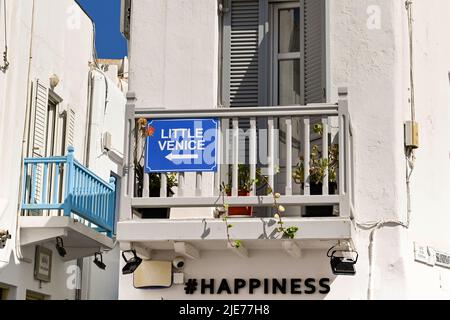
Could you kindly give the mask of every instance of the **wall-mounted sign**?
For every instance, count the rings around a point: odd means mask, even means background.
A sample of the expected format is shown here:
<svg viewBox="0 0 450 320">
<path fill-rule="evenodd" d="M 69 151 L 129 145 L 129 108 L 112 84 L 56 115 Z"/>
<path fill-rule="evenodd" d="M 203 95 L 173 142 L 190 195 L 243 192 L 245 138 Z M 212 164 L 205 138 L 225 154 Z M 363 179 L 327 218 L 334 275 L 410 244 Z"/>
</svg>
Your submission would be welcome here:
<svg viewBox="0 0 450 320">
<path fill-rule="evenodd" d="M 52 250 L 41 246 L 36 246 L 35 256 L 34 275 L 35 279 L 46 282 L 50 282 L 51 280 L 52 257 Z"/>
<path fill-rule="evenodd" d="M 164 173 L 169 172 L 213 172 L 217 171 L 217 151 L 218 119 L 212 118 L 207 118 L 203 119 L 161 119 L 155 120 L 149 119 L 147 126 L 147 141 L 145 161 L 145 172 L 160 172 Z"/>
<path fill-rule="evenodd" d="M 184 290 L 186 294 L 191 295 L 196 293 L 216 295 L 225 294 L 235 294 L 246 293 L 251 294 L 260 293 L 277 295 L 276 294 L 286 295 L 289 294 L 295 295 L 300 294 L 327 294 L 331 291 L 330 284 L 331 280 L 328 278 L 310 278 L 302 279 L 298 278 L 288 279 L 284 278 L 280 279 L 255 279 L 257 278 L 245 279 L 238 278 L 234 279 L 223 279 L 219 280 L 213 279 L 188 279 L 185 283 Z"/>
</svg>

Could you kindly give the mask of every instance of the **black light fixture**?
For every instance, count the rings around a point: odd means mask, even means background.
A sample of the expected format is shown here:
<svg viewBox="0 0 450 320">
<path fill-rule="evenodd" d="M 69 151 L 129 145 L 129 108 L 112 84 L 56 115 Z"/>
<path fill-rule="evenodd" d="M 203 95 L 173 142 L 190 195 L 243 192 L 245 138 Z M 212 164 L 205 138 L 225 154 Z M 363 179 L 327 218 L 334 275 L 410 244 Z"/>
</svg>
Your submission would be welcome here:
<svg viewBox="0 0 450 320">
<path fill-rule="evenodd" d="M 96 252 L 95 254 L 95 258 L 93 262 L 97 267 L 103 270 L 105 270 L 106 266 L 103 262 L 102 255 L 102 253 L 100 252 Z M 100 259 L 97 258 L 100 257 Z"/>
<path fill-rule="evenodd" d="M 134 272 L 140 264 L 141 264 L 142 260 L 141 258 L 137 256 L 136 252 L 133 248 L 132 250 L 127 250 L 122 252 L 122 256 L 124 260 L 126 263 L 124 267 L 122 269 L 122 274 L 130 274 Z M 134 256 L 128 259 L 127 259 L 125 255 L 126 252 L 131 252 L 133 255 Z"/>
<path fill-rule="evenodd" d="M 63 239 L 61 237 L 57 237 L 56 240 L 56 248 L 58 252 L 58 254 L 62 257 L 64 257 L 66 254 L 67 253 L 65 247 L 64 249 Z"/>
<path fill-rule="evenodd" d="M 354 250 L 349 249 L 347 250 L 332 250 L 337 246 L 334 246 L 328 250 L 327 255 L 330 259 L 330 263 L 333 274 L 338 275 L 356 275 L 355 265 L 358 259 L 358 253 Z"/>
</svg>

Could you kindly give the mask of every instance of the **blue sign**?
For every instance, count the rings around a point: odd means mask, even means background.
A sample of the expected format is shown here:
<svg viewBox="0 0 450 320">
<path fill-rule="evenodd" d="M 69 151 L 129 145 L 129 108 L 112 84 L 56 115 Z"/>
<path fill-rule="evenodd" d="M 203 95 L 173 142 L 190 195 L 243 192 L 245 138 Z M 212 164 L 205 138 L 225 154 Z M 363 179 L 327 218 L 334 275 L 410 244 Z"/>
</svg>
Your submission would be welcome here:
<svg viewBox="0 0 450 320">
<path fill-rule="evenodd" d="M 149 119 L 147 126 L 147 138 L 145 162 L 145 172 L 217 172 L 217 151 L 218 119 L 212 118 L 206 119 L 161 119 L 155 120 Z"/>
</svg>

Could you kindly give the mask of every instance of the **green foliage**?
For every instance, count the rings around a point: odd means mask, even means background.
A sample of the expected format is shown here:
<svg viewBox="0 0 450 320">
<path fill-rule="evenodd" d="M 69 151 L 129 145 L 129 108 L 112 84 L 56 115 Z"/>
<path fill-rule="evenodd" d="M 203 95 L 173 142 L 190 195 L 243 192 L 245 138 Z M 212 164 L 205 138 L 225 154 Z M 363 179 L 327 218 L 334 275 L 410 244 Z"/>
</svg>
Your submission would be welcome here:
<svg viewBox="0 0 450 320">
<path fill-rule="evenodd" d="M 263 175 L 261 172 L 261 168 L 256 168 L 255 178 L 251 179 L 250 169 L 250 165 L 242 164 L 238 164 L 238 192 L 246 192 L 248 193 L 252 191 L 254 183 L 257 186 L 262 186 L 267 185 L 268 194 L 272 194 L 272 188 L 268 184 L 268 180 L 267 176 Z M 219 188 L 226 193 L 231 193 L 232 187 L 232 175 L 228 172 L 228 183 L 222 182 Z M 279 174 L 280 170 L 279 166 L 274 166 L 274 174 Z"/>
<path fill-rule="evenodd" d="M 141 155 L 137 155 L 134 158 L 135 174 L 138 185 L 137 190 L 138 188 L 139 193 L 142 193 L 144 177 L 143 172 L 143 165 L 141 164 L 144 156 L 143 151 Z M 148 122 L 145 118 L 141 118 L 136 121 L 136 134 L 141 136 L 141 138 L 146 144 L 147 129 L 146 131 Z M 161 185 L 161 181 L 160 174 L 156 173 L 149 173 L 149 186 L 150 190 L 156 190 L 160 189 Z M 172 188 L 178 186 L 177 173 L 167 173 L 167 188 L 168 192 L 172 192 Z M 137 154 L 137 145 L 134 150 Z M 142 150 L 146 150 L 143 147 Z"/>
<path fill-rule="evenodd" d="M 150 173 L 150 180 L 149 178 L 150 189 L 157 189 L 161 187 L 161 181 L 160 174 L 154 173 Z M 167 187 L 169 190 L 173 188 L 174 187 L 178 186 L 177 175 L 177 173 L 168 173 L 166 174 L 167 178 Z"/>
<path fill-rule="evenodd" d="M 283 235 L 288 238 L 290 239 L 294 239 L 296 234 L 299 229 L 299 228 L 295 226 L 290 226 L 292 227 L 284 228 L 283 231 Z"/>
<path fill-rule="evenodd" d="M 328 169 L 328 176 L 329 182 L 336 182 L 339 165 L 339 146 L 336 144 L 334 144 L 329 147 L 328 152 L 328 158 L 323 158 L 322 152 L 319 149 L 319 145 L 314 145 L 311 152 L 309 173 L 310 175 L 310 182 L 316 184 L 322 183 L 325 174 Z M 300 160 L 295 169 L 293 173 L 293 177 L 294 181 L 298 184 L 303 184 L 304 182 L 305 171 L 304 166 L 304 158 L 300 156 Z"/>
<path fill-rule="evenodd" d="M 251 192 L 253 188 L 253 184 L 257 185 L 257 186 L 261 184 L 262 177 L 260 171 L 258 167 L 256 170 L 255 178 L 251 179 L 250 169 L 250 165 L 238 164 L 238 192 L 244 192 L 248 193 Z M 231 193 L 232 187 L 232 177 L 230 173 L 228 175 L 228 183 L 222 182 L 221 185 L 221 189 L 226 193 Z"/>
</svg>

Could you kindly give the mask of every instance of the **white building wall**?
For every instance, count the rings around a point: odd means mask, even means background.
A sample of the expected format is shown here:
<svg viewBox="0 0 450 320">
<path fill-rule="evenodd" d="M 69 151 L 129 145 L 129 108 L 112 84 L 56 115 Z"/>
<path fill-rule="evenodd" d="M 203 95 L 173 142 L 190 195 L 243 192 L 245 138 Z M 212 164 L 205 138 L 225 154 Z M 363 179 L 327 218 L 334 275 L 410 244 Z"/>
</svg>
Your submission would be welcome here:
<svg viewBox="0 0 450 320">
<path fill-rule="evenodd" d="M 131 28 L 132 38 L 129 45 L 130 63 L 130 91 L 134 92 L 138 98 L 137 108 L 159 108 L 176 109 L 209 108 L 217 106 L 218 68 L 218 28 L 217 5 L 216 1 L 206 0 L 188 1 L 170 0 L 144 0 L 133 2 L 133 16 Z M 171 209 L 171 218 L 190 218 L 213 217 L 210 209 L 198 208 L 194 209 Z M 195 173 L 185 173 L 185 196 L 193 196 L 195 192 Z M 212 195 L 212 174 L 204 174 L 202 180 L 202 190 Z"/>
<path fill-rule="evenodd" d="M 404 31 L 407 25 L 404 3 L 393 1 L 330 1 L 330 72 L 332 101 L 336 100 L 337 86 L 347 86 L 349 91 L 349 110 L 355 131 L 355 143 L 354 148 L 355 160 L 355 216 L 358 223 L 385 220 L 402 220 L 406 219 L 405 208 L 405 166 L 403 140 L 403 123 L 406 119 L 408 86 L 406 69 L 408 57 L 406 50 L 408 43 L 407 35 Z M 389 230 L 377 233 L 374 248 L 373 287 L 374 297 L 395 298 L 403 298 L 407 296 L 404 271 L 406 260 L 401 227 L 394 227 Z M 356 242 L 359 251 L 362 255 L 357 266 L 362 287 L 365 291 L 369 281 L 368 242 L 369 232 L 359 230 Z M 380 25 L 372 25 L 371 4 L 379 11 Z M 386 278 L 390 279 L 387 287 L 385 283 Z"/>
<path fill-rule="evenodd" d="M 412 191 L 412 224 L 408 239 L 408 260 L 413 261 L 413 240 L 437 250 L 450 253 L 450 205 L 448 198 L 450 187 L 450 159 L 449 155 L 450 147 L 450 83 L 449 79 L 450 63 L 450 43 L 446 32 L 449 28 L 448 18 L 450 10 L 450 3 L 444 0 L 432 1 L 416 0 L 414 10 L 415 61 L 414 65 L 416 94 L 416 117 L 421 126 L 420 135 L 420 148 L 416 154 L 416 166 L 413 174 Z M 411 262 L 409 268 L 412 280 L 409 284 L 414 298 L 425 299 L 448 299 L 450 295 L 450 269 Z"/>
<path fill-rule="evenodd" d="M 90 124 L 90 143 L 88 160 L 89 168 L 106 181 L 109 181 L 112 172 L 116 173 L 120 175 L 121 167 L 115 162 L 114 162 L 109 154 L 103 147 L 103 134 L 108 131 L 111 135 L 111 148 L 110 152 L 114 153 L 118 162 L 122 156 L 125 106 L 126 101 L 125 94 L 117 86 L 118 82 L 117 77 L 118 72 L 117 67 L 109 66 L 110 72 L 106 73 L 94 70 L 91 75 L 93 89 L 91 99 L 92 116 Z M 93 263 L 94 257 L 89 257 L 84 259 L 83 268 L 83 299 L 96 300 L 115 300 L 118 296 L 119 258 L 120 253 L 118 245 L 114 249 L 103 255 L 103 261 L 106 265 L 106 270 L 102 270 L 96 267 Z M 120 181 L 116 181 L 116 186 L 120 186 Z"/>
<path fill-rule="evenodd" d="M 450 270 L 414 262 L 413 241 L 418 241 L 449 253 L 450 239 L 448 232 L 450 216 L 446 199 L 450 186 L 448 161 L 450 137 L 448 104 L 449 98 L 450 44 L 447 39 L 449 4 L 446 0 L 429 1 L 414 0 L 415 67 L 417 120 L 420 124 L 421 147 L 416 152 L 416 164 L 411 183 L 412 218 L 409 230 L 396 226 L 387 226 L 373 233 L 373 243 L 369 245 L 370 231 L 356 230 L 355 242 L 360 255 L 357 265 L 357 275 L 353 277 L 333 277 L 324 250 L 307 251 L 302 259 L 295 260 L 275 251 L 251 251 L 249 259 L 242 259 L 224 251 L 203 251 L 201 259 L 186 261 L 186 277 L 195 278 L 276 277 L 329 277 L 333 279 L 330 294 L 311 298 L 340 299 L 357 299 L 369 297 L 377 299 L 410 298 L 450 298 Z M 355 159 L 356 221 L 363 222 L 400 220 L 406 222 L 407 204 L 403 123 L 410 119 L 409 88 L 409 64 L 407 18 L 404 1 L 380 0 L 329 0 L 329 54 L 331 102 L 337 101 L 337 87 L 347 86 L 349 91 L 349 106 L 355 137 Z M 136 92 L 137 108 L 211 108 L 216 106 L 217 71 L 217 15 L 214 1 L 201 1 L 191 2 L 170 0 L 166 1 L 141 1 L 133 3 L 132 32 L 130 46 L 130 91 Z M 139 290 L 133 288 L 132 276 L 120 276 L 120 299 L 167 299 L 188 298 L 181 286 L 160 290 Z M 272 299 L 272 296 L 255 294 L 250 297 L 241 294 L 240 298 Z M 170 253 L 160 252 L 158 258 L 173 259 Z M 369 247 L 373 249 L 372 264 L 370 269 Z M 194 298 L 214 298 L 209 295 L 198 295 Z M 200 38 L 202 51 L 196 50 Z M 369 293 L 369 272 L 372 276 Z M 237 298 L 233 295 L 220 298 Z"/>
<path fill-rule="evenodd" d="M 28 140 L 24 136 L 25 118 L 30 99 L 28 93 L 31 82 L 37 79 L 47 87 L 50 87 L 49 78 L 56 73 L 60 81 L 54 91 L 63 99 L 63 106 L 72 108 L 76 114 L 74 135 L 75 158 L 85 164 L 85 142 L 87 133 L 88 89 L 89 71 L 93 56 L 93 24 L 74 0 L 40 0 L 38 1 L 8 1 L 7 24 L 10 67 L 6 73 L 0 73 L 0 180 L 5 182 L 0 187 L 0 229 L 8 229 L 12 235 L 5 249 L 0 249 L 0 283 L 16 287 L 14 299 L 24 299 L 27 289 L 47 295 L 52 299 L 75 299 L 74 268 L 67 268 L 76 262 L 63 263 L 56 252 L 53 253 L 52 278 L 50 283 L 40 283 L 34 279 L 33 274 L 35 246 L 20 249 L 16 227 L 16 223 L 19 206 L 19 193 L 22 157 L 22 149 L 26 150 Z M 108 122 L 117 126 L 109 129 L 114 133 L 113 146 L 120 146 L 123 132 L 119 124 L 123 118 L 123 93 L 114 85 L 110 87 L 110 105 L 116 109 L 107 114 Z M 115 298 L 117 294 L 117 282 L 112 280 L 109 286 L 103 284 L 104 279 L 94 271 L 90 283 L 91 288 L 96 288 L 92 296 L 96 298 Z M 106 181 L 109 177 L 109 171 L 117 172 L 117 166 L 111 161 L 94 159 L 94 167 L 108 170 L 98 172 Z M 118 252 L 106 255 L 105 260 L 110 266 L 105 272 L 113 280 L 117 273 Z M 3 46 L 3 22 L 0 17 L 1 29 L 0 47 Z M 104 102 L 92 106 L 104 110 Z M 54 249 L 54 243 L 46 243 L 46 247 Z M 19 260 L 20 254 L 25 260 Z"/>
</svg>

